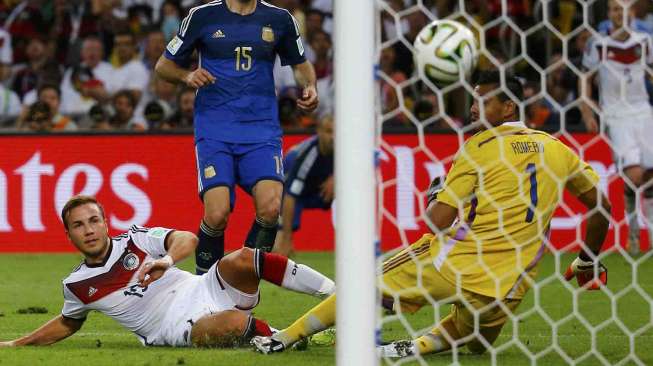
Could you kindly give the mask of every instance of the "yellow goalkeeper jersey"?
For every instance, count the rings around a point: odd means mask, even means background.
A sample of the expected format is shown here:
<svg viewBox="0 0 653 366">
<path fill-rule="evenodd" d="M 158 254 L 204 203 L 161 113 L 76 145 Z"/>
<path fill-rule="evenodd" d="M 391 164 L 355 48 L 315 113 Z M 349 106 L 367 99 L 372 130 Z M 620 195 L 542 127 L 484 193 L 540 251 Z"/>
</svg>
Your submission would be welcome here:
<svg viewBox="0 0 653 366">
<path fill-rule="evenodd" d="M 580 195 L 595 186 L 599 179 L 594 170 L 563 143 L 547 133 L 527 128 L 520 122 L 509 122 L 472 136 L 459 151 L 448 174 L 442 192 L 437 196 L 438 201 L 463 210 L 464 214 L 446 235 L 434 238 L 431 243 L 431 254 L 435 266 L 449 282 L 460 284 L 465 290 L 496 298 L 522 298 L 529 287 L 529 279 L 535 276 L 537 263 L 545 252 L 550 221 L 565 188 L 575 195 Z"/>
</svg>

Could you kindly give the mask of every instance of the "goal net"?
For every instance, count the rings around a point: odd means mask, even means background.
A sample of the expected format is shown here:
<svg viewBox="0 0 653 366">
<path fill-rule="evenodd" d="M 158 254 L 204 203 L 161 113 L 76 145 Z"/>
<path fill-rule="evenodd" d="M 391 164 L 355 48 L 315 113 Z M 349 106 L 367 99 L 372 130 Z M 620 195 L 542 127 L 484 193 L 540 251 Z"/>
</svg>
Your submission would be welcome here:
<svg viewBox="0 0 653 366">
<path fill-rule="evenodd" d="M 475 355 L 461 342 L 453 342 L 451 351 L 435 355 L 416 356 L 405 359 L 383 359 L 388 364 L 415 362 L 422 364 L 439 364 L 640 365 L 653 363 L 653 270 L 646 217 L 639 208 L 627 216 L 624 195 L 625 185 L 634 188 L 637 207 L 646 199 L 646 186 L 636 187 L 615 164 L 612 151 L 613 143 L 603 125 L 596 134 L 587 132 L 579 107 L 585 101 L 577 81 L 587 76 L 581 65 L 584 47 L 588 39 L 607 27 L 608 1 L 468 0 L 377 0 L 376 44 L 378 67 L 376 77 L 380 186 L 381 245 L 384 250 L 378 261 L 380 274 L 381 263 L 431 231 L 425 214 L 427 189 L 434 178 L 445 177 L 460 146 L 473 133 L 469 121 L 469 110 L 473 101 L 473 83 L 464 79 L 441 88 L 421 79 L 413 64 L 413 40 L 422 27 L 436 19 L 451 19 L 465 24 L 475 33 L 480 55 L 476 71 L 496 69 L 521 79 L 525 94 L 520 109 L 524 122 L 530 127 L 547 131 L 567 144 L 595 169 L 601 178 L 600 186 L 612 202 L 610 229 L 600 259 L 610 269 L 610 282 L 601 291 L 585 291 L 563 277 L 566 267 L 572 262 L 583 239 L 587 212 L 577 200 L 566 192 L 552 219 L 549 236 L 542 235 L 545 252 L 529 291 L 517 309 L 511 312 L 498 338 L 492 343 L 480 341 L 488 350 L 482 355 Z M 395 313 L 383 313 L 379 322 L 379 342 L 416 338 L 427 333 L 451 312 L 451 305 L 425 295 L 428 302 L 421 310 L 413 314 L 399 308 Z M 640 1 L 635 15 L 643 26 L 650 20 L 649 1 Z M 414 255 L 407 259 L 415 262 L 418 274 L 426 269 Z M 629 220 L 631 226 L 638 225 L 635 236 L 629 234 Z M 602 111 L 595 109 L 598 121 L 603 121 Z M 651 68 L 646 68 L 646 78 L 651 76 Z M 598 101 L 598 92 L 594 89 L 593 98 Z M 477 324 L 473 337 L 480 335 Z"/>
</svg>

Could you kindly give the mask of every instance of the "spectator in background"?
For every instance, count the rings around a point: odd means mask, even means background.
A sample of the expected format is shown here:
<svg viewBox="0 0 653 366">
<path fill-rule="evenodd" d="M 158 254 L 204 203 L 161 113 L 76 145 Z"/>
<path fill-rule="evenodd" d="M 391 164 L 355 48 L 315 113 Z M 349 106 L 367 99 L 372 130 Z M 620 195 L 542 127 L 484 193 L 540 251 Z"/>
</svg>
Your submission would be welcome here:
<svg viewBox="0 0 653 366">
<path fill-rule="evenodd" d="M 52 117 L 50 107 L 44 102 L 36 102 L 28 107 L 26 117 L 22 124 L 18 128 L 27 132 L 37 132 L 42 133 L 51 131 L 52 123 Z"/>
<path fill-rule="evenodd" d="M 12 88 L 22 100 L 27 93 L 34 89 L 41 83 L 43 78 L 46 77 L 50 80 L 61 80 L 61 74 L 60 66 L 52 59 L 48 53 L 48 46 L 44 37 L 34 37 L 29 42 L 26 49 L 27 62 L 16 66 L 14 72 L 14 78 L 12 84 Z"/>
<path fill-rule="evenodd" d="M 155 104 L 160 107 L 155 107 L 155 110 L 150 109 L 150 115 L 157 115 L 162 114 L 161 119 L 151 120 L 157 125 L 161 125 L 172 115 L 172 111 L 176 108 L 177 100 L 177 85 L 169 82 L 154 74 L 152 78 L 148 89 L 137 106 L 135 114 L 138 120 L 147 120 L 150 128 L 155 127 L 150 123 L 150 118 L 147 117 L 147 106 Z"/>
<path fill-rule="evenodd" d="M 0 23 L 12 36 L 12 43 L 15 63 L 22 63 L 27 61 L 26 48 L 30 40 L 43 34 L 47 34 L 49 26 L 41 10 L 42 5 L 42 0 L 5 0 L 0 2 Z"/>
<path fill-rule="evenodd" d="M 323 25 L 325 16 L 323 12 L 317 9 L 309 9 L 306 13 L 305 18 L 305 22 L 304 35 L 308 43 L 305 46 L 305 50 L 306 58 L 313 63 L 315 63 L 315 55 L 311 43 L 314 35 L 320 32 L 324 32 Z"/>
<path fill-rule="evenodd" d="M 193 127 L 195 95 L 195 89 L 189 88 L 186 87 L 179 92 L 177 98 L 177 102 L 176 113 L 164 124 L 163 129 L 171 129 L 173 128 L 188 129 Z"/>
<path fill-rule="evenodd" d="M 0 61 L 0 127 L 9 125 L 21 114 L 21 103 L 17 94 L 12 90 L 5 86 L 3 82 L 10 74 L 10 65 Z"/>
<path fill-rule="evenodd" d="M 315 61 L 313 62 L 317 79 L 321 79 L 330 76 L 333 68 L 331 54 L 332 56 L 332 48 L 331 37 L 325 32 L 320 30 L 313 34 L 310 43 L 314 53 Z"/>
<path fill-rule="evenodd" d="M 48 132 L 59 132 L 72 131 L 76 130 L 76 125 L 68 120 L 59 120 L 58 122 L 54 120 L 55 115 L 47 102 L 39 100 L 28 107 L 24 121 L 19 125 L 19 129 L 30 132 L 37 132 L 41 133 Z"/>
<path fill-rule="evenodd" d="M 11 36 L 4 29 L 0 28 L 0 127 L 10 124 L 21 113 L 21 103 L 17 94 L 6 86 L 5 82 L 11 75 L 12 52 L 11 45 Z"/>
<path fill-rule="evenodd" d="M 114 50 L 117 60 L 118 65 L 115 70 L 111 79 L 109 91 L 114 92 L 121 90 L 128 90 L 132 93 L 134 98 L 139 101 L 143 92 L 148 86 L 150 76 L 150 72 L 137 56 L 136 44 L 134 35 L 129 32 L 120 32 L 115 34 L 114 39 Z"/>
<path fill-rule="evenodd" d="M 94 104 L 89 110 L 88 115 L 84 118 L 85 124 L 89 126 L 91 130 L 100 131 L 111 131 L 112 129 L 110 121 L 111 115 L 103 105 L 99 104 Z"/>
<path fill-rule="evenodd" d="M 113 97 L 113 103 L 112 103 L 115 113 L 110 120 L 110 125 L 112 130 L 120 130 L 143 131 L 148 130 L 145 121 L 135 119 L 136 98 L 130 90 L 119 90 Z"/>
<path fill-rule="evenodd" d="M 82 63 L 66 70 L 61 86 L 62 96 L 62 104 L 61 109 L 64 114 L 75 115 L 79 115 L 87 113 L 92 106 L 98 102 L 102 103 L 107 101 L 111 98 L 107 87 L 113 76 L 113 67 L 107 62 L 103 61 L 104 53 L 104 48 L 103 44 L 99 38 L 91 35 L 83 40 L 80 54 Z"/>
<path fill-rule="evenodd" d="M 379 77 L 379 81 L 381 97 L 381 108 L 383 114 L 390 113 L 400 108 L 399 99 L 397 95 L 398 87 L 397 85 L 405 81 L 406 77 L 404 73 L 395 69 L 395 58 L 396 56 L 394 47 L 386 47 L 381 52 L 379 66 L 382 76 Z M 408 123 L 408 118 L 400 111 L 397 115 L 388 122 L 392 124 L 404 125 Z"/>
<path fill-rule="evenodd" d="M 10 66 L 13 62 L 13 58 L 12 39 L 11 34 L 7 32 L 4 28 L 0 27 L 0 63 Z"/>
<path fill-rule="evenodd" d="M 61 98 L 61 93 L 57 84 L 44 84 L 38 88 L 38 101 L 46 103 L 49 106 L 52 119 L 53 130 L 75 131 L 79 128 L 70 117 L 62 115 L 60 112 Z"/>
<path fill-rule="evenodd" d="M 177 84 L 171 83 L 167 81 L 162 78 L 155 75 L 152 78 L 149 89 L 148 94 L 148 101 L 156 100 L 164 103 L 171 109 L 175 109 L 177 106 L 177 94 L 178 88 Z"/>
<path fill-rule="evenodd" d="M 167 122 L 171 115 L 172 111 L 169 106 L 165 103 L 161 101 L 157 100 L 152 100 L 146 104 L 143 114 L 149 130 L 169 130 L 171 129 Z"/>
<path fill-rule="evenodd" d="M 325 15 L 322 28 L 325 31 L 330 34 L 332 34 L 333 26 L 333 0 L 312 0 L 311 8 L 319 10 Z"/>
<path fill-rule="evenodd" d="M 79 62 L 79 52 L 81 45 L 82 39 L 93 34 L 97 34 L 99 30 L 99 25 L 96 17 L 92 14 L 92 10 L 88 0 L 52 0 L 54 16 L 52 28 L 49 33 L 52 38 L 56 40 L 56 50 L 53 57 L 60 63 L 75 64 Z"/>
<path fill-rule="evenodd" d="M 545 129 L 549 130 L 559 128 L 559 116 L 550 103 L 545 98 L 538 96 L 537 98 L 527 103 L 525 108 L 526 120 L 526 124 L 529 128 L 538 129 Z M 524 87 L 524 99 L 526 100 L 540 94 L 540 90 L 537 83 L 531 82 L 527 82 Z"/>
<path fill-rule="evenodd" d="M 172 39 L 175 35 L 180 26 L 182 13 L 181 9 L 176 1 L 167 0 L 163 4 L 161 8 L 161 31 L 164 37 L 166 43 Z M 159 55 L 163 53 L 160 51 Z"/>
<path fill-rule="evenodd" d="M 146 67 L 152 72 L 157 61 L 159 56 L 164 52 L 166 44 L 164 33 L 160 30 L 154 29 L 147 32 L 145 37 L 143 47 L 143 61 Z"/>
</svg>

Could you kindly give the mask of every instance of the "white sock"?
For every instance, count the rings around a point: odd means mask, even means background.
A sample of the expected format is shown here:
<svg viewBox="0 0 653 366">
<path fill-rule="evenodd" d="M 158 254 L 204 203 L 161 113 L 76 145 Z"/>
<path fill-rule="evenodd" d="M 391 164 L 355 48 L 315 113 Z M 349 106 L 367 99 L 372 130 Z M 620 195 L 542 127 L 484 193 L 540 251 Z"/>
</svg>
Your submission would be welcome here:
<svg viewBox="0 0 653 366">
<path fill-rule="evenodd" d="M 288 261 L 282 283 L 282 287 L 295 291 L 310 294 L 314 296 L 322 298 L 330 295 L 335 292 L 335 283 L 330 279 L 320 273 L 305 265 L 296 263 L 288 258 Z"/>
</svg>

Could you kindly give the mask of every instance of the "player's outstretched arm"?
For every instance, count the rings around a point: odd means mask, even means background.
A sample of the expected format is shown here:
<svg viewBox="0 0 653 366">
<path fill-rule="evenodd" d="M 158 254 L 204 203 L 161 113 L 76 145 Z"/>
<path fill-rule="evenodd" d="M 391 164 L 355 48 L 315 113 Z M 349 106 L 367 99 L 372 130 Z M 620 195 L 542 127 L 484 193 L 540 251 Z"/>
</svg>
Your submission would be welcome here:
<svg viewBox="0 0 653 366">
<path fill-rule="evenodd" d="M 592 84 L 595 74 L 592 73 L 578 78 L 578 90 L 581 95 L 582 101 L 580 104 L 580 109 L 583 121 L 588 132 L 592 133 L 596 133 L 600 130 L 592 108 L 598 108 L 595 102 L 592 98 Z"/>
<path fill-rule="evenodd" d="M 600 251 L 602 245 L 607 235 L 609 224 L 608 217 L 611 211 L 611 205 L 607 197 L 595 187 L 577 197 L 591 212 L 587 220 L 585 240 L 585 247 L 580 251 L 579 255 L 568 268 L 565 274 L 565 279 L 570 280 L 576 276 L 578 284 L 591 290 L 599 289 L 601 284 L 607 284 L 607 268 L 596 259 Z"/>
<path fill-rule="evenodd" d="M 149 284 L 163 276 L 166 270 L 178 262 L 193 254 L 198 244 L 198 239 L 193 233 L 185 231 L 174 231 L 169 234 L 166 240 L 167 255 L 160 259 L 145 263 L 138 274 L 138 278 L 139 284 L 143 287 L 147 287 Z"/>
<path fill-rule="evenodd" d="M 157 62 L 155 69 L 156 74 L 167 81 L 175 83 L 183 83 L 190 87 L 197 89 L 201 87 L 215 82 L 217 79 L 206 70 L 200 67 L 193 71 L 188 70 L 181 67 L 171 60 L 162 55 Z"/>
<path fill-rule="evenodd" d="M 52 344 L 62 340 L 70 336 L 79 330 L 85 321 L 70 318 L 66 318 L 61 315 L 59 315 L 31 333 L 30 334 L 12 341 L 0 342 L 0 347 L 12 347 L 32 345 L 39 346 Z"/>
<path fill-rule="evenodd" d="M 319 101 L 316 86 L 316 74 L 313 65 L 308 61 L 304 62 L 293 66 L 294 74 L 297 84 L 303 88 L 302 94 L 301 98 L 297 100 L 297 106 L 302 110 L 306 112 L 312 112 L 317 108 Z"/>
</svg>

